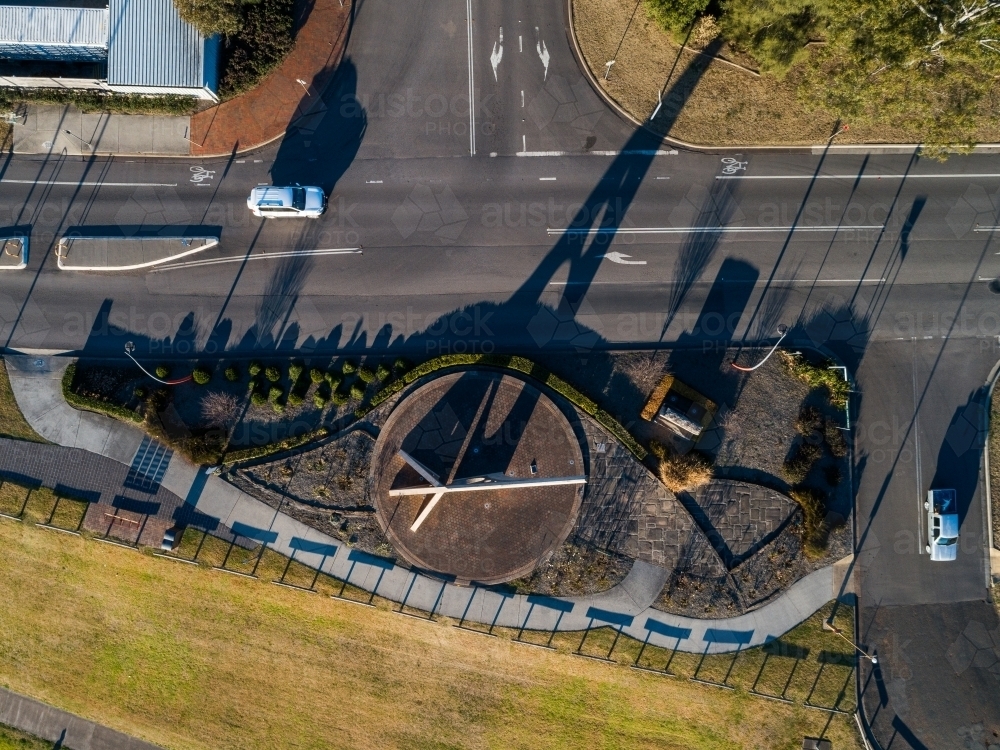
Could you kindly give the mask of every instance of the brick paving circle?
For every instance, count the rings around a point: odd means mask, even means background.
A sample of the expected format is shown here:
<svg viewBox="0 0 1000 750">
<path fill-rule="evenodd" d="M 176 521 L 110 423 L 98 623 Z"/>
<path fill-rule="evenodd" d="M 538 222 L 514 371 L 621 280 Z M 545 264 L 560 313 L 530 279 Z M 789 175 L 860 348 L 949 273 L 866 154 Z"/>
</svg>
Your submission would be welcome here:
<svg viewBox="0 0 1000 750">
<path fill-rule="evenodd" d="M 568 420 L 548 397 L 527 382 L 511 375 L 485 370 L 463 370 L 434 379 L 404 398 L 387 420 L 374 449 L 371 472 L 372 499 L 379 523 L 398 553 L 413 566 L 454 577 L 459 582 L 499 583 L 528 574 L 566 539 L 575 522 L 583 494 L 582 484 L 445 494 L 415 533 L 409 528 L 431 495 L 389 497 L 389 489 L 429 484 L 397 454 L 401 448 L 445 481 L 501 472 L 512 478 L 543 478 L 574 476 L 585 474 L 581 449 Z"/>
</svg>

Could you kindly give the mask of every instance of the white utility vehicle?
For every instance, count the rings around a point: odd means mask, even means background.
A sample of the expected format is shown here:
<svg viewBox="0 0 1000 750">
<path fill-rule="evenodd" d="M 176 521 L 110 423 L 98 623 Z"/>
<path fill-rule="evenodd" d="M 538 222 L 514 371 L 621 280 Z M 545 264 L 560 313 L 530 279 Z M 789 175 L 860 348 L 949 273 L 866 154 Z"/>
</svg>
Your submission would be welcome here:
<svg viewBox="0 0 1000 750">
<path fill-rule="evenodd" d="M 959 522 L 956 493 L 953 489 L 928 490 L 924 507 L 928 515 L 928 543 L 925 548 L 932 561 L 946 561 L 955 560 L 957 556 L 957 544 L 959 532 Z"/>
<path fill-rule="evenodd" d="M 326 197 L 321 187 L 291 186 L 287 187 L 269 186 L 258 186 L 253 189 L 247 200 L 248 207 L 254 215 L 266 218 L 291 217 L 299 217 L 318 218 L 326 209 Z"/>
</svg>

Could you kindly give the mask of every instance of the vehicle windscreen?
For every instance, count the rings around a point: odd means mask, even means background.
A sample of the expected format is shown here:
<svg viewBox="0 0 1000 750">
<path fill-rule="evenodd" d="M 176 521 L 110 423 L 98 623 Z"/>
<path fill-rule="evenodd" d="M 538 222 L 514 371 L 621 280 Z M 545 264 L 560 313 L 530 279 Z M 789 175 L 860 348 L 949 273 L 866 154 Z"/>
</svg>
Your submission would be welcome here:
<svg viewBox="0 0 1000 750">
<path fill-rule="evenodd" d="M 306 194 L 305 188 L 297 187 L 292 189 L 293 197 L 293 205 L 296 210 L 304 210 L 305 206 Z"/>
</svg>

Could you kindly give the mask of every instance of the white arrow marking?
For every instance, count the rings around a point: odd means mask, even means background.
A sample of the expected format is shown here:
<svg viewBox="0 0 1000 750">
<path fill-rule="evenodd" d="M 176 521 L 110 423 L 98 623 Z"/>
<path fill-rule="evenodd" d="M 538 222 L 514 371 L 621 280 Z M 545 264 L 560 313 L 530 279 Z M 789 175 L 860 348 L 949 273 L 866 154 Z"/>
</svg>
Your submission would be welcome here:
<svg viewBox="0 0 1000 750">
<path fill-rule="evenodd" d="M 499 43 L 495 42 L 493 50 L 490 59 L 495 79 L 498 80 L 497 73 L 498 66 L 502 59 L 503 51 L 503 31 L 501 26 L 499 33 Z"/>
<path fill-rule="evenodd" d="M 633 256 L 614 251 L 598 257 L 609 259 L 614 263 L 630 265 L 644 265 L 648 262 L 644 261 L 625 260 Z"/>
<path fill-rule="evenodd" d="M 536 43 L 536 50 L 544 66 L 544 71 L 543 80 L 547 80 L 547 72 L 550 60 L 550 54 L 548 51 L 544 41 L 543 40 Z M 536 36 L 538 33 L 538 27 L 536 27 Z"/>
</svg>

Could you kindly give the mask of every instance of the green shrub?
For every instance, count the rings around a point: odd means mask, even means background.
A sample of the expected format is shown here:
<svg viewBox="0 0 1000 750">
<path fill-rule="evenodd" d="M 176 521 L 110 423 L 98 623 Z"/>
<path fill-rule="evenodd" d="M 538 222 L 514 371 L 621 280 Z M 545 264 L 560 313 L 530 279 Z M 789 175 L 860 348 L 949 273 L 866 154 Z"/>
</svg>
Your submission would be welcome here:
<svg viewBox="0 0 1000 750">
<path fill-rule="evenodd" d="M 376 378 L 380 381 L 384 381 L 390 374 L 390 369 L 380 362 L 375 372 Z"/>
<path fill-rule="evenodd" d="M 407 370 L 411 367 L 409 361 L 404 358 L 397 358 L 393 365 L 394 369 L 400 372 Z"/>
<path fill-rule="evenodd" d="M 220 95 L 225 99 L 254 88 L 264 77 L 278 66 L 292 48 L 293 36 L 294 3 L 290 0 L 269 0 L 265 2 L 244 2 L 239 8 L 239 27 L 235 34 L 226 37 L 221 52 Z"/>
<path fill-rule="evenodd" d="M 785 461 L 782 467 L 783 474 L 790 484 L 798 484 L 804 480 L 817 460 L 821 457 L 822 453 L 818 446 L 807 442 L 800 442 L 791 455 Z"/>
<path fill-rule="evenodd" d="M 326 407 L 329 401 L 326 395 L 319 391 L 316 391 L 313 396 L 313 401 L 315 408 L 322 409 Z"/>
<path fill-rule="evenodd" d="M 256 376 L 261 373 L 262 369 L 262 364 L 258 361 L 255 360 L 250 363 L 248 367 L 248 371 L 251 376 Z"/>
<path fill-rule="evenodd" d="M 336 406 L 342 406 L 349 402 L 349 396 L 341 391 L 337 390 L 332 393 L 331 399 L 332 403 Z"/>
<path fill-rule="evenodd" d="M 198 367 L 193 370 L 192 375 L 193 381 L 199 385 L 205 385 L 209 383 L 211 379 L 211 371 L 203 367 Z"/>
<path fill-rule="evenodd" d="M 358 369 L 358 378 L 366 384 L 370 384 L 375 380 L 376 376 L 375 372 L 369 368 L 364 366 Z"/>
<path fill-rule="evenodd" d="M 795 426 L 796 430 L 802 435 L 808 437 L 819 431 L 822 424 L 822 416 L 816 408 L 811 406 L 806 406 L 801 409 L 796 421 Z"/>
<path fill-rule="evenodd" d="M 170 375 L 170 370 L 168 366 L 161 364 L 155 368 L 154 372 L 157 378 L 161 379 L 165 379 Z"/>
<path fill-rule="evenodd" d="M 287 402 L 289 406 L 297 406 L 301 405 L 304 401 L 303 396 L 296 392 L 291 392 L 288 397 Z"/>
<path fill-rule="evenodd" d="M 279 414 L 285 412 L 285 403 L 280 400 L 275 400 L 270 402 L 274 412 Z"/>
<path fill-rule="evenodd" d="M 267 456 L 287 450 L 290 450 L 305 444 L 328 436 L 329 432 L 326 428 L 320 427 L 313 431 L 287 438 L 278 442 L 249 448 L 230 451 L 226 456 L 227 463 L 231 464 L 255 459 Z"/>
<path fill-rule="evenodd" d="M 288 372 L 289 378 L 292 383 L 296 383 L 302 375 L 304 368 L 302 364 L 298 362 L 293 362 L 289 367 Z"/>
<path fill-rule="evenodd" d="M 314 384 L 319 384 L 325 380 L 326 375 L 321 369 L 317 368 L 312 368 L 309 373 L 311 382 Z"/>
<path fill-rule="evenodd" d="M 325 377 L 325 379 L 331 389 L 331 390 L 335 390 L 341 385 L 342 381 L 341 377 L 333 373 L 328 372 Z"/>
<path fill-rule="evenodd" d="M 141 386 L 139 386 L 134 389 L 133 393 L 134 397 L 141 400 L 145 398 L 147 392 L 145 388 Z"/>
<path fill-rule="evenodd" d="M 818 365 L 812 365 L 801 356 L 796 356 L 790 352 L 781 351 L 781 357 L 786 369 L 791 375 L 812 388 L 821 388 L 826 391 L 831 403 L 838 408 L 845 409 L 850 395 L 850 384 L 843 378 L 841 369 L 830 369 L 832 365 L 828 361 Z"/>
<path fill-rule="evenodd" d="M 268 400 L 273 403 L 281 399 L 284 394 L 283 389 L 277 386 L 273 386 L 269 388 L 268 396 Z"/>
<path fill-rule="evenodd" d="M 68 404 L 76 408 L 96 412 L 122 420 L 136 423 L 140 423 L 144 420 L 141 415 L 130 409 L 114 404 L 104 402 L 100 400 L 76 394 L 73 389 L 77 364 L 73 363 L 66 368 L 61 383 L 63 395 Z"/>
<path fill-rule="evenodd" d="M 350 391 L 350 397 L 354 400 L 361 400 L 364 396 L 366 390 L 361 384 L 356 382 L 351 386 Z"/>
<path fill-rule="evenodd" d="M 709 6 L 709 0 L 646 0 L 646 6 L 649 12 L 657 22 L 667 30 L 678 35 L 683 33 Z"/>
<path fill-rule="evenodd" d="M 258 388 L 259 382 L 256 378 L 251 378 L 248 383 L 248 391 L 253 392 Z"/>
<path fill-rule="evenodd" d="M 357 369 L 355 363 L 350 360 L 344 360 L 341 366 L 341 370 L 344 375 L 349 375 L 354 373 Z"/>
<path fill-rule="evenodd" d="M 273 383 L 278 382 L 281 378 L 281 372 L 279 368 L 274 366 L 269 366 L 265 369 L 264 373 L 267 380 Z"/>
<path fill-rule="evenodd" d="M 824 424 L 824 440 L 830 452 L 834 457 L 841 458 L 846 456 L 848 452 L 848 446 L 843 432 L 834 420 L 827 420 Z"/>
<path fill-rule="evenodd" d="M 251 394 L 251 403 L 255 406 L 261 406 L 267 403 L 267 398 L 262 392 L 256 391 Z"/>
<path fill-rule="evenodd" d="M 178 95 L 151 96 L 140 94 L 131 94 L 102 92 L 91 90 L 73 90 L 50 88 L 32 89 L 5 87 L 0 90 L 0 108 L 9 111 L 24 103 L 64 105 L 71 104 L 85 113 L 109 112 L 123 114 L 171 115 L 179 116 L 192 115 L 198 106 L 199 100 L 193 97 Z"/>
<path fill-rule="evenodd" d="M 239 371 L 235 365 L 229 365 L 224 371 L 224 376 L 227 381 L 232 382 L 236 382 L 240 379 L 240 375 Z"/>
</svg>

